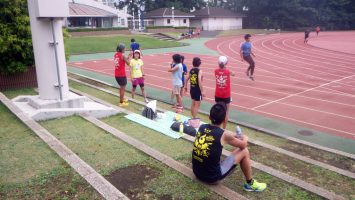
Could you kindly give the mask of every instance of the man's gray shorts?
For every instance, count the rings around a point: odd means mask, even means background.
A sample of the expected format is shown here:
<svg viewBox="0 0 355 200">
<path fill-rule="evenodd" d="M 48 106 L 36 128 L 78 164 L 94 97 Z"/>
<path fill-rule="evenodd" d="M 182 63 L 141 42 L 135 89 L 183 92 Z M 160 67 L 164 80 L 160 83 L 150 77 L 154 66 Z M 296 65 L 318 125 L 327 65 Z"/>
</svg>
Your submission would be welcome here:
<svg viewBox="0 0 355 200">
<path fill-rule="evenodd" d="M 222 161 L 220 165 L 222 177 L 220 178 L 222 179 L 224 178 L 233 171 L 236 166 L 235 161 L 235 155 L 231 154 L 231 155 L 227 157 Z"/>
</svg>

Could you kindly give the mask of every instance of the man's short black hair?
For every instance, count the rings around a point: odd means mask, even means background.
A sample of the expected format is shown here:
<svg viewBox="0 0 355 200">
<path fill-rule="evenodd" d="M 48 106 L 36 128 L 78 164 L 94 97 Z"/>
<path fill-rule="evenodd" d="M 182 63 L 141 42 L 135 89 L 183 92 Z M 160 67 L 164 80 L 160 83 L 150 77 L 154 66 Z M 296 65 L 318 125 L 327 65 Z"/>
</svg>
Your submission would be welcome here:
<svg viewBox="0 0 355 200">
<path fill-rule="evenodd" d="M 194 57 L 193 60 L 192 65 L 195 67 L 199 67 L 201 64 L 201 59 L 198 57 Z"/>
<path fill-rule="evenodd" d="M 174 54 L 172 57 L 172 58 L 175 64 L 176 63 L 181 63 L 181 55 L 179 54 Z"/>
<path fill-rule="evenodd" d="M 181 63 L 183 63 L 185 58 L 182 54 L 181 57 Z"/>
<path fill-rule="evenodd" d="M 244 36 L 245 40 L 251 37 L 251 35 L 249 34 L 247 34 Z"/>
<path fill-rule="evenodd" d="M 226 115 L 226 107 L 225 103 L 221 102 L 219 102 L 212 106 L 212 107 L 210 111 L 210 119 L 213 125 L 219 125 L 223 123 L 225 119 Z"/>
<path fill-rule="evenodd" d="M 132 37 L 131 42 L 135 42 L 135 39 L 133 38 Z"/>
</svg>

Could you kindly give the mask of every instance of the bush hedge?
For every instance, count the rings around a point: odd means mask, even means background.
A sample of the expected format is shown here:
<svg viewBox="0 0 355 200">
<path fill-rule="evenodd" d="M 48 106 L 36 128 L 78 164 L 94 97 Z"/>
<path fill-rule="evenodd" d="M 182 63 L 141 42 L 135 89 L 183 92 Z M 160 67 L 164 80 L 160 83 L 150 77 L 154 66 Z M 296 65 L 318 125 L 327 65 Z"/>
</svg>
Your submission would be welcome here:
<svg viewBox="0 0 355 200">
<path fill-rule="evenodd" d="M 14 74 L 24 72 L 27 70 L 27 67 L 33 65 L 34 60 L 30 27 L 26 0 L 1 0 L 0 3 L 0 67 L 0 73 L 5 75 L 10 74 Z"/>
</svg>

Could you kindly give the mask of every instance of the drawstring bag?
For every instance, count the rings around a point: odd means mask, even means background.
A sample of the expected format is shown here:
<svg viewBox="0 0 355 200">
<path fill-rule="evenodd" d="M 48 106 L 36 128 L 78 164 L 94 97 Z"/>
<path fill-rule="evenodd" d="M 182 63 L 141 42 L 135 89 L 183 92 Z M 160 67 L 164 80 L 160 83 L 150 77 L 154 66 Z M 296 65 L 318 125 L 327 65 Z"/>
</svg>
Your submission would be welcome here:
<svg viewBox="0 0 355 200">
<path fill-rule="evenodd" d="M 155 100 L 148 102 L 144 108 L 142 112 L 142 115 L 147 118 L 153 120 L 157 117 L 156 107 L 157 101 Z"/>
<path fill-rule="evenodd" d="M 147 118 L 153 120 L 157 117 L 157 113 L 154 112 L 152 108 L 146 106 L 142 112 L 142 115 Z"/>
<path fill-rule="evenodd" d="M 184 128 L 183 131 L 184 133 L 189 135 L 191 136 L 195 136 L 196 134 L 196 129 L 190 126 L 188 126 L 184 124 L 183 123 Z M 171 126 L 170 128 L 175 131 L 178 132 L 179 132 L 179 130 L 181 122 L 174 122 Z"/>
</svg>

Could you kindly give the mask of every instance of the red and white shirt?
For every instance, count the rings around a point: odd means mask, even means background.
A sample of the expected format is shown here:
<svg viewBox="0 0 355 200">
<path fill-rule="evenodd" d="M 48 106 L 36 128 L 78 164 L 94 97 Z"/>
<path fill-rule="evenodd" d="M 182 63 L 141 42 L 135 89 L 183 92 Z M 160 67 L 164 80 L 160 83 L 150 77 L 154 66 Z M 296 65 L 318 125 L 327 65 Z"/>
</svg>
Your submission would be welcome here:
<svg viewBox="0 0 355 200">
<path fill-rule="evenodd" d="M 231 97 L 230 80 L 230 71 L 227 69 L 221 69 L 219 68 L 215 70 L 216 85 L 215 96 L 215 97 L 222 98 L 229 98 Z"/>
<path fill-rule="evenodd" d="M 125 66 L 126 64 L 123 58 L 123 54 L 120 52 L 116 52 L 114 55 L 115 71 L 115 77 L 126 77 L 126 73 Z"/>
</svg>

